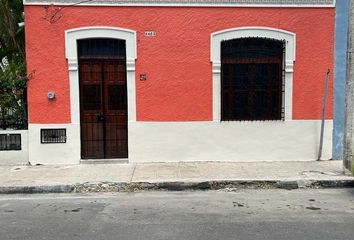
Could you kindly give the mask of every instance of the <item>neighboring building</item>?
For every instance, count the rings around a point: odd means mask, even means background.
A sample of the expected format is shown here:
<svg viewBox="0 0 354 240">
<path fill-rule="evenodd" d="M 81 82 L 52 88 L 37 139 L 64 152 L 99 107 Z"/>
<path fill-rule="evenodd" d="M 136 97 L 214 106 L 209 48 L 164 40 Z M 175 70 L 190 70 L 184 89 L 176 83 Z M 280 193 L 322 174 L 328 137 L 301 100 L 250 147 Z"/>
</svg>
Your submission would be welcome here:
<svg viewBox="0 0 354 240">
<path fill-rule="evenodd" d="M 350 7 L 349 6 L 350 0 L 342 0 L 340 1 L 336 1 L 336 5 L 335 46 L 335 58 L 334 87 L 334 114 L 333 149 L 333 159 L 343 160 L 344 146 L 344 136 L 345 114 L 345 102 L 346 72 L 347 62 L 348 34 L 349 12 Z"/>
<path fill-rule="evenodd" d="M 25 0 L 26 38 L 28 71 L 34 74 L 28 85 L 29 125 L 29 161 L 33 164 L 76 164 L 87 159 L 117 159 L 132 162 L 207 161 L 273 161 L 316 160 L 318 151 L 325 76 L 329 68 L 333 73 L 335 0 L 109 0 L 82 1 L 68 0 Z M 332 157 L 333 104 L 333 86 L 331 74 L 323 153 L 324 160 Z"/>
</svg>

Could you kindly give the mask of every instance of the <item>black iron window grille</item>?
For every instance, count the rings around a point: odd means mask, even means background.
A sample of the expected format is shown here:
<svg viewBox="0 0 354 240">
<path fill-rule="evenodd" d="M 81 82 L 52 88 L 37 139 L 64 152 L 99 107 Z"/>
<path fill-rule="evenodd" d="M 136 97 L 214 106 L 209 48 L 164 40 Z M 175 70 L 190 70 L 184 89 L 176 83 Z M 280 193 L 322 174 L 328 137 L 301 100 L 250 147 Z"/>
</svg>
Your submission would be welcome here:
<svg viewBox="0 0 354 240">
<path fill-rule="evenodd" d="M 21 134 L 0 134 L 0 151 L 21 150 Z"/>
<path fill-rule="evenodd" d="M 66 129 L 41 129 L 41 142 L 42 144 L 61 143 L 66 143 L 66 138 L 67 140 L 66 133 Z"/>
<path fill-rule="evenodd" d="M 78 55 L 80 59 L 120 59 L 124 60 L 126 57 L 126 44 L 124 40 L 111 39 L 91 38 L 93 39 L 78 40 Z"/>
<path fill-rule="evenodd" d="M 221 99 L 222 121 L 249 121 L 258 120 L 262 121 L 267 120 L 284 120 L 284 113 L 285 65 L 284 61 L 285 51 L 285 45 L 284 41 L 261 38 L 241 38 L 221 42 L 222 76 L 222 94 Z"/>
</svg>

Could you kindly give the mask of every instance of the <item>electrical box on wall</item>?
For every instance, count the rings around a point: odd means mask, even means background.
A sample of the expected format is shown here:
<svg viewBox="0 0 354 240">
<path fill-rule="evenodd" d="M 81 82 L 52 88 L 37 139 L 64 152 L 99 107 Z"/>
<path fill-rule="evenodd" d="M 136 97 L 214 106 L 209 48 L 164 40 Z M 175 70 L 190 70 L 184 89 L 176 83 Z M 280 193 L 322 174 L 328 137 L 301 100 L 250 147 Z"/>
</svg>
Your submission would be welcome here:
<svg viewBox="0 0 354 240">
<path fill-rule="evenodd" d="M 55 99 L 56 96 L 55 92 L 51 91 L 47 93 L 47 96 L 49 100 L 51 100 Z"/>
</svg>

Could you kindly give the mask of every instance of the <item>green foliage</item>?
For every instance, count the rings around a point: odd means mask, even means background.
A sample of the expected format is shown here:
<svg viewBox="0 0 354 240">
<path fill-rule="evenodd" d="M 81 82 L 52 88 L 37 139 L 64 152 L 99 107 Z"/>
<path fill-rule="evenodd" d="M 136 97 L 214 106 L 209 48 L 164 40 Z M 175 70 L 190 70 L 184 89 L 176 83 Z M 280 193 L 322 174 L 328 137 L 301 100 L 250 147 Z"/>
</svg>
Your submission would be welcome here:
<svg viewBox="0 0 354 240">
<path fill-rule="evenodd" d="M 26 90 L 28 77 L 26 71 L 24 39 L 24 28 L 19 26 L 18 23 L 23 22 L 23 7 L 22 0 L 0 0 L 0 64 L 2 65 L 0 69 L 0 126 L 3 128 L 19 125 L 23 128 L 26 124 Z"/>
<path fill-rule="evenodd" d="M 24 94 L 26 87 L 27 82 L 26 67 L 24 62 L 22 61 L 17 62 L 13 60 L 5 69 L 5 71 L 1 72 L 0 77 L 0 108 L 6 108 L 15 107 L 19 104 L 18 102 Z"/>
<path fill-rule="evenodd" d="M 24 29 L 18 26 L 18 23 L 23 22 L 23 5 L 22 0 L 0 0 L 0 60 L 5 56 L 9 58 L 17 57 L 24 58 Z"/>
</svg>

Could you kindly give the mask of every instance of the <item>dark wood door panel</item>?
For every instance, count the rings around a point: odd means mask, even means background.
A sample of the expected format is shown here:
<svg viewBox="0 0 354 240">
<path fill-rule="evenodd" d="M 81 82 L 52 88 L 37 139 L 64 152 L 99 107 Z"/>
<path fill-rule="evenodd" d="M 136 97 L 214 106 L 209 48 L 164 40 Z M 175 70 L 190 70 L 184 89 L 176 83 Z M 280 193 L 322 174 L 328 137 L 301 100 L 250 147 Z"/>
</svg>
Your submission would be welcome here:
<svg viewBox="0 0 354 240">
<path fill-rule="evenodd" d="M 127 150 L 128 143 L 127 128 L 127 115 L 116 115 L 110 114 L 112 115 L 106 115 L 106 149 L 107 157 L 114 158 L 126 158 L 128 157 Z"/>
<path fill-rule="evenodd" d="M 81 141 L 82 157 L 85 159 L 97 159 L 104 158 L 104 142 L 105 140 L 103 136 L 104 134 L 103 130 L 102 123 L 83 123 L 81 126 L 82 130 L 81 131 Z"/>
<path fill-rule="evenodd" d="M 128 158 L 128 147 L 127 124 L 127 97 L 126 74 L 126 70 L 125 61 L 117 61 L 107 61 L 104 65 L 104 80 L 105 102 L 105 112 L 106 134 L 106 153 L 108 158 Z"/>
<path fill-rule="evenodd" d="M 127 109 L 127 99 L 126 72 L 125 61 L 119 60 L 107 60 L 85 59 L 79 62 L 80 92 L 81 124 L 81 153 L 83 159 L 125 158 L 128 157 Z"/>
</svg>

